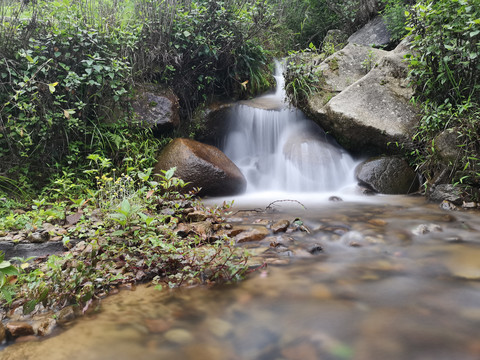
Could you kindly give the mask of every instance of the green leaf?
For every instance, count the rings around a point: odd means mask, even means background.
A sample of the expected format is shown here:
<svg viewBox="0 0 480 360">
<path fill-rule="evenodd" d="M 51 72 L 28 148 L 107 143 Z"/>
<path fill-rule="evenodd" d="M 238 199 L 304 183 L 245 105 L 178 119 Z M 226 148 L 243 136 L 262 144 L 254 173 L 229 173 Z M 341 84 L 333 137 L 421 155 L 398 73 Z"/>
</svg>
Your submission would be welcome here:
<svg viewBox="0 0 480 360">
<path fill-rule="evenodd" d="M 0 269 L 4 269 L 9 267 L 12 266 L 10 262 L 8 261 L 2 261 L 0 264 Z"/>
<path fill-rule="evenodd" d="M 168 181 L 169 180 L 173 177 L 175 170 L 176 172 L 176 167 L 172 167 L 174 168 L 171 168 L 167 171 L 165 173 L 165 177 Z"/>
<path fill-rule="evenodd" d="M 48 83 L 50 93 L 54 94 L 53 93 L 55 92 L 55 86 L 59 85 L 58 84 L 58 82 L 53 83 L 49 84 Z"/>
<path fill-rule="evenodd" d="M 188 37 L 192 34 L 188 31 L 186 29 L 183 33 L 183 35 L 186 37 Z"/>
<path fill-rule="evenodd" d="M 8 304 L 11 304 L 13 300 L 12 296 L 13 296 L 14 292 L 9 289 L 4 287 L 0 289 L 0 291 L 5 300 Z"/>
<path fill-rule="evenodd" d="M 23 313 L 26 315 L 32 312 L 37 304 L 38 304 L 38 300 L 37 299 L 33 299 L 24 304 L 23 309 Z"/>
</svg>

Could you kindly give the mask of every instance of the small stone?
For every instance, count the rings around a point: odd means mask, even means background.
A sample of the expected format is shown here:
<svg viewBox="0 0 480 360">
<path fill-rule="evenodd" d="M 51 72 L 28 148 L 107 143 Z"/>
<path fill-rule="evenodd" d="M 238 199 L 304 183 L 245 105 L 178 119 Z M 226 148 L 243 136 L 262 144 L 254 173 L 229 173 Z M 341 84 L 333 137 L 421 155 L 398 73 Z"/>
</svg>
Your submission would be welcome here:
<svg viewBox="0 0 480 360">
<path fill-rule="evenodd" d="M 63 325 L 75 319 L 75 314 L 74 310 L 72 306 L 70 306 L 63 308 L 57 315 L 57 320 L 58 324 Z"/>
<path fill-rule="evenodd" d="M 420 224 L 420 225 L 413 229 L 412 232 L 415 235 L 422 235 L 427 234 L 433 232 L 442 232 L 442 228 L 439 225 L 435 224 Z"/>
<path fill-rule="evenodd" d="M 53 331 L 56 325 L 56 320 L 52 318 L 48 318 L 41 321 L 39 321 L 33 324 L 33 326 L 35 333 L 39 336 L 49 336 Z"/>
<path fill-rule="evenodd" d="M 267 229 L 263 227 L 258 227 L 252 229 L 248 231 L 243 232 L 237 235 L 236 236 L 235 238 L 238 244 L 239 243 L 254 241 L 259 241 L 265 238 L 269 233 L 268 229 Z"/>
<path fill-rule="evenodd" d="M 6 328 L 10 335 L 15 338 L 23 336 L 33 335 L 34 333 L 33 327 L 29 324 L 25 322 L 19 322 L 13 321 L 15 322 L 11 322 L 7 323 Z"/>
<path fill-rule="evenodd" d="M 452 203 L 449 201 L 445 200 L 440 204 L 440 208 L 444 210 L 451 211 L 453 211 L 458 210 L 457 206 L 456 206 Z"/>
<path fill-rule="evenodd" d="M 255 224 L 262 225 L 266 226 L 269 225 L 270 221 L 266 219 L 256 219 L 253 223 Z"/>
<path fill-rule="evenodd" d="M 475 202 L 463 202 L 463 203 L 462 207 L 468 209 L 472 209 L 477 208 L 477 203 Z"/>
<path fill-rule="evenodd" d="M 187 215 L 187 220 L 191 221 L 192 222 L 199 222 L 204 221 L 207 219 L 207 215 L 204 212 L 200 211 L 193 211 Z"/>
<path fill-rule="evenodd" d="M 78 223 L 81 219 L 83 215 L 83 211 L 79 211 L 75 213 L 67 216 L 66 217 L 66 223 L 69 225 L 74 225 Z"/>
<path fill-rule="evenodd" d="M 328 201 L 335 202 L 339 202 L 343 201 L 343 199 L 337 196 L 330 196 L 328 199 Z"/>
<path fill-rule="evenodd" d="M 179 223 L 176 228 L 176 232 L 178 236 L 182 237 L 186 237 L 188 234 L 190 230 L 190 227 L 187 225 L 183 223 Z"/>
<path fill-rule="evenodd" d="M 163 319 L 146 319 L 145 321 L 145 325 L 150 333 L 162 333 L 170 329 L 171 327 L 171 323 Z"/>
<path fill-rule="evenodd" d="M 388 223 L 385 220 L 381 219 L 370 219 L 368 222 L 369 224 L 377 226 L 384 226 Z"/>
<path fill-rule="evenodd" d="M 211 223 L 207 221 L 202 221 L 204 222 L 195 222 L 190 224 L 190 229 L 189 234 L 194 234 L 199 236 L 200 238 L 205 239 L 212 233 L 212 225 Z"/>
<path fill-rule="evenodd" d="M 231 332 L 233 330 L 233 326 L 230 323 L 220 319 L 216 318 L 212 319 L 208 319 L 206 322 L 206 326 L 212 334 L 218 338 L 224 338 L 228 336 Z"/>
<path fill-rule="evenodd" d="M 284 219 L 276 222 L 271 226 L 271 228 L 274 234 L 278 233 L 279 232 L 285 232 L 289 226 L 290 224 L 290 222 L 289 221 Z"/>
<path fill-rule="evenodd" d="M 183 345 L 190 343 L 194 340 L 193 336 L 187 330 L 181 329 L 172 329 L 165 333 L 165 336 L 164 334 L 166 340 L 176 344 Z"/>
<path fill-rule="evenodd" d="M 341 236 L 340 240 L 343 244 L 354 247 L 360 247 L 364 245 L 365 243 L 365 239 L 363 235 L 360 232 L 356 231 L 350 231 Z"/>
<path fill-rule="evenodd" d="M 313 255 L 318 255 L 324 252 L 322 245 L 316 244 L 308 248 L 308 252 Z"/>
</svg>

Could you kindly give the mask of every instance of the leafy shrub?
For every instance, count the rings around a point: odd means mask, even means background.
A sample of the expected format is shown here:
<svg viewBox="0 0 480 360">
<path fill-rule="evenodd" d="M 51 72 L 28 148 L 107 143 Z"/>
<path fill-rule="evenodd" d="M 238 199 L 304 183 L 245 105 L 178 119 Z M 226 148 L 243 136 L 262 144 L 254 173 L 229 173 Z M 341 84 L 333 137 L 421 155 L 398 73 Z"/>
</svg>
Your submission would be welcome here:
<svg viewBox="0 0 480 360">
<path fill-rule="evenodd" d="M 194 1 L 170 1 L 162 2 L 145 0 L 138 3 L 140 12 L 146 17 L 138 50 L 139 57 L 135 68 L 148 80 L 167 83 L 172 87 L 185 106 L 192 108 L 199 102 L 212 95 L 227 96 L 239 94 L 246 89 L 248 94 L 253 94 L 266 88 L 269 84 L 265 77 L 268 70 L 266 66 L 267 54 L 256 38 L 267 29 L 272 20 L 273 14 L 265 1 L 251 0 L 239 3 L 233 0 L 217 1 L 210 0 Z"/>
<path fill-rule="evenodd" d="M 397 0 L 382 0 L 384 7 L 383 11 L 381 12 L 387 28 L 389 30 L 391 38 L 393 42 L 398 43 L 407 33 L 405 26 L 406 20 L 406 16 L 405 14 L 408 8 L 408 4 L 404 3 L 411 1 Z"/>
<path fill-rule="evenodd" d="M 416 80 L 416 84 L 421 99 L 427 99 L 441 103 L 447 101 L 453 104 L 460 104 L 465 100 L 469 98 L 477 100 L 480 89 L 480 8 L 477 0 L 427 1 L 417 3 L 408 16 L 408 28 L 412 36 L 412 46 L 418 55 L 409 57 L 411 74 Z"/>
<path fill-rule="evenodd" d="M 442 173 L 447 173 L 450 180 L 467 183 L 478 187 L 480 183 L 480 151 L 477 140 L 480 135 L 479 129 L 480 97 L 480 12 L 478 0 L 448 0 L 433 1 L 428 0 L 417 2 L 408 15 L 408 27 L 414 52 L 409 57 L 410 74 L 417 91 L 415 100 L 422 106 L 423 113 L 418 131 L 414 138 L 419 146 L 413 153 L 416 162 L 424 171 L 427 177 L 437 176 L 435 169 L 442 166 L 448 166 Z M 436 159 L 434 141 L 436 134 L 449 128 L 457 134 L 457 145 L 460 151 L 457 160 L 449 164 L 442 164 Z M 443 179 L 432 178 L 431 181 L 439 181 Z"/>
</svg>

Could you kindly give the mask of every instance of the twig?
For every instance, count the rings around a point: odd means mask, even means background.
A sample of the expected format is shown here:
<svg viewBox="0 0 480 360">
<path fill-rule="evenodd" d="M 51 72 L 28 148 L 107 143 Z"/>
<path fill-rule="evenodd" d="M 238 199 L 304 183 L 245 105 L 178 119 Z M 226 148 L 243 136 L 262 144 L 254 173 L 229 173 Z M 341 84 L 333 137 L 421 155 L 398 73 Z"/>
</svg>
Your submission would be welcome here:
<svg viewBox="0 0 480 360">
<path fill-rule="evenodd" d="M 282 200 L 276 200 L 269 204 L 265 209 L 266 210 L 272 209 L 272 205 L 279 202 L 294 202 L 299 204 L 305 210 L 307 209 L 304 204 L 296 200 L 288 199 L 284 199 Z"/>
</svg>

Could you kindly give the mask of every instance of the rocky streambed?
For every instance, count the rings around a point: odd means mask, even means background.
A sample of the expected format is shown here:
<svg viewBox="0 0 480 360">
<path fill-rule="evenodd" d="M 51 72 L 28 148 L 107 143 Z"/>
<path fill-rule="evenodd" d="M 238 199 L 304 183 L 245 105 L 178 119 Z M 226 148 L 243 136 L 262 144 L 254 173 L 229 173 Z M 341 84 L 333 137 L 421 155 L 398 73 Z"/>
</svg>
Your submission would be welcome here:
<svg viewBox="0 0 480 360">
<path fill-rule="evenodd" d="M 222 231 L 229 231 L 239 245 L 251 252 L 250 265 L 255 269 L 243 283 L 208 288 L 200 287 L 158 291 L 153 286 L 143 285 L 122 291 L 103 300 L 100 308 L 73 322 L 65 322 L 60 333 L 40 341 L 13 344 L 0 352 L 1 359 L 131 359 L 137 358 L 148 359 L 378 359 L 477 359 L 480 355 L 480 343 L 476 334 L 480 321 L 480 263 L 480 218 L 477 211 L 444 211 L 437 204 L 427 204 L 423 198 L 391 196 L 368 202 L 325 201 L 307 205 L 306 211 L 294 203 L 277 203 L 273 212 L 260 211 L 249 206 L 235 209 Z"/>
</svg>

